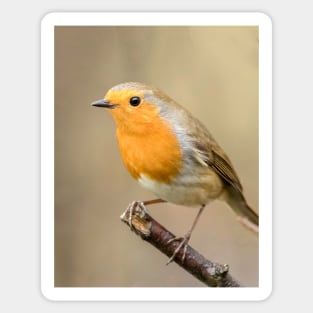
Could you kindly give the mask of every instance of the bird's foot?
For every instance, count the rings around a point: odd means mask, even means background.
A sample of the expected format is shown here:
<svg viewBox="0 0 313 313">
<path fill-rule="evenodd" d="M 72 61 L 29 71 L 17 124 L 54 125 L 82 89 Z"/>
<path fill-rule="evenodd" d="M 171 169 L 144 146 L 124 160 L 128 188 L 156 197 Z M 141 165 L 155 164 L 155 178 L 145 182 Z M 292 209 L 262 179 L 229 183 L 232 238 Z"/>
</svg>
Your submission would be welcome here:
<svg viewBox="0 0 313 313">
<path fill-rule="evenodd" d="M 167 262 L 166 265 L 170 264 L 175 258 L 181 249 L 183 249 L 182 260 L 181 258 L 182 263 L 184 262 L 188 245 L 188 243 L 190 239 L 191 233 L 189 232 L 182 237 L 175 237 L 169 240 L 167 243 L 168 244 L 172 243 L 174 241 L 180 241 L 179 245 L 178 246 L 175 250 L 173 254 Z"/>
<path fill-rule="evenodd" d="M 135 229 L 134 228 L 132 223 L 133 217 L 133 216 L 136 212 L 137 208 L 141 209 L 144 213 L 147 213 L 147 210 L 144 204 L 144 202 L 140 201 L 133 201 L 133 202 L 129 204 L 126 211 L 128 214 L 128 223 L 130 227 L 131 230 Z"/>
</svg>

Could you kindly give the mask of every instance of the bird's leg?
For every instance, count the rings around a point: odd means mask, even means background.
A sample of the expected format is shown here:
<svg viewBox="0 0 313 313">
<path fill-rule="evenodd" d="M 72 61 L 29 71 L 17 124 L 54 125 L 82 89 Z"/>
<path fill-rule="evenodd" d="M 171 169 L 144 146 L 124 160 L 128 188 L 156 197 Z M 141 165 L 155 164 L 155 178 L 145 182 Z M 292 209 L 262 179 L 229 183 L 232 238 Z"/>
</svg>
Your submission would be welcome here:
<svg viewBox="0 0 313 313">
<path fill-rule="evenodd" d="M 159 199 L 148 200 L 143 202 L 142 201 L 143 205 L 147 205 L 154 204 L 167 202 L 164 200 L 159 198 Z"/>
<path fill-rule="evenodd" d="M 175 250 L 173 254 L 166 264 L 170 264 L 174 259 L 180 250 L 181 249 L 183 248 L 182 262 L 184 262 L 185 258 L 186 252 L 191 235 L 203 211 L 205 207 L 205 205 L 202 205 L 199 210 L 197 215 L 189 231 L 182 237 L 175 237 L 171 239 L 166 243 L 169 244 L 174 241 L 178 240 L 181 241 L 177 248 Z"/>
<path fill-rule="evenodd" d="M 129 213 L 128 218 L 128 223 L 131 229 L 133 229 L 132 223 L 132 219 L 137 207 L 141 208 L 143 211 L 147 213 L 146 206 L 147 205 L 159 203 L 166 202 L 165 200 L 161 199 L 152 199 L 154 200 L 140 201 L 133 201 L 133 202 L 129 204 L 126 211 Z"/>
</svg>

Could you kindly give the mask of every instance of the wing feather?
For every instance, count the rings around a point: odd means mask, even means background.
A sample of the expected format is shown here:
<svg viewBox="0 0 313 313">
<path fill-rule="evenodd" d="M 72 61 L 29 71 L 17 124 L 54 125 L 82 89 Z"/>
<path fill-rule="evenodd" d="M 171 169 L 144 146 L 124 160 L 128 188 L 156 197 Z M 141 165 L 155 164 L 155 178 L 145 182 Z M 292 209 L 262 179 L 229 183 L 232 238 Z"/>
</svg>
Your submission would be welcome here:
<svg viewBox="0 0 313 313">
<path fill-rule="evenodd" d="M 208 166 L 210 166 L 224 181 L 233 186 L 233 187 L 241 192 L 243 191 L 243 189 L 238 176 L 235 171 L 233 166 L 230 160 L 221 148 L 214 142 L 203 144 L 196 142 L 195 145 L 198 157 Z"/>
</svg>

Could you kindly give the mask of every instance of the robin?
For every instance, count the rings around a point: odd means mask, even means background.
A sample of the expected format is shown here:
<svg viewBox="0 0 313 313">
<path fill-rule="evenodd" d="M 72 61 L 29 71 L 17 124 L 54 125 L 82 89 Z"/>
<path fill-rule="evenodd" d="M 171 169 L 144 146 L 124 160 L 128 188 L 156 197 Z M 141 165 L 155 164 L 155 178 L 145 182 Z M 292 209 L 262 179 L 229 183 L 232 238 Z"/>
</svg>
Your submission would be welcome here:
<svg viewBox="0 0 313 313">
<path fill-rule="evenodd" d="M 158 89 L 139 82 L 128 82 L 114 86 L 108 91 L 103 99 L 93 102 L 93 106 L 110 109 L 117 126 L 117 136 L 120 152 L 124 163 L 131 176 L 138 181 L 141 186 L 149 190 L 156 195 L 158 199 L 143 202 L 135 201 L 129 205 L 132 211 L 138 205 L 142 207 L 149 204 L 163 202 L 169 202 L 180 205 L 194 207 L 200 207 L 198 213 L 189 231 L 182 237 L 173 239 L 181 241 L 168 263 L 172 261 L 180 250 L 183 249 L 183 260 L 193 230 L 206 205 L 216 199 L 223 200 L 232 208 L 243 223 L 251 229 L 258 233 L 259 216 L 249 207 L 243 193 L 243 188 L 230 160 L 223 150 L 217 143 L 204 125 L 184 108 Z"/>
</svg>

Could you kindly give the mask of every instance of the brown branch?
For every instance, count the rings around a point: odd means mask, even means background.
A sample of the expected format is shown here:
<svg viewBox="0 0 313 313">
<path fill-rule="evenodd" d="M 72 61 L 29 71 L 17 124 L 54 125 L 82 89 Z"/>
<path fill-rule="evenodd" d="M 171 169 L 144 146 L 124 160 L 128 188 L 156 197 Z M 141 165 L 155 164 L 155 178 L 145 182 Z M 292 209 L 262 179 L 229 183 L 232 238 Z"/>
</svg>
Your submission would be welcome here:
<svg viewBox="0 0 313 313">
<path fill-rule="evenodd" d="M 212 262 L 206 259 L 195 250 L 188 245 L 186 252 L 184 262 L 182 259 L 183 249 L 180 250 L 174 260 L 175 262 L 184 269 L 206 285 L 210 287 L 240 287 L 239 283 L 228 273 L 229 268 L 226 264 L 224 265 Z M 129 216 L 131 210 L 127 209 L 121 216 L 121 220 L 127 224 L 138 235 L 144 240 L 148 242 L 169 257 L 171 257 L 179 244 L 179 242 L 175 240 L 169 243 L 168 242 L 176 236 L 171 233 L 150 216 L 144 209 L 138 206 L 132 212 L 132 217 Z"/>
</svg>

